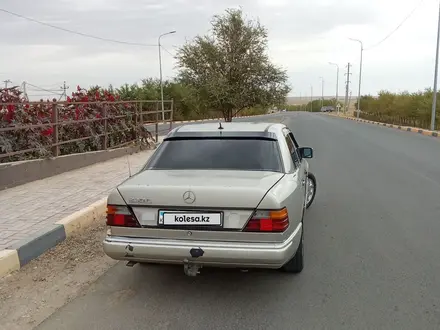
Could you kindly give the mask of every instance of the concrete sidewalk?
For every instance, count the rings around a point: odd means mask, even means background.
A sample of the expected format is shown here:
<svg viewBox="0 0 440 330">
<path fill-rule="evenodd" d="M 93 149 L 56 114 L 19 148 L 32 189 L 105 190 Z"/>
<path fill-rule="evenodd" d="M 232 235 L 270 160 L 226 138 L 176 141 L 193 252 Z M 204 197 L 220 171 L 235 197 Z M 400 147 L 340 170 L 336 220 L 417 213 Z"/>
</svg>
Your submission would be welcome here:
<svg viewBox="0 0 440 330">
<path fill-rule="evenodd" d="M 77 212 L 106 197 L 111 190 L 129 176 L 129 162 L 132 174 L 138 171 L 155 150 L 147 150 L 141 152 L 114 159 L 51 177 L 12 188 L 0 191 L 0 203 L 2 211 L 0 215 L 0 259 L 9 256 L 8 250 L 18 250 L 29 242 L 43 236 L 47 232 L 53 230 L 55 223 Z M 24 261 L 18 251 L 18 258 L 21 266 L 32 258 L 28 256 L 37 252 L 28 251 Z"/>
</svg>

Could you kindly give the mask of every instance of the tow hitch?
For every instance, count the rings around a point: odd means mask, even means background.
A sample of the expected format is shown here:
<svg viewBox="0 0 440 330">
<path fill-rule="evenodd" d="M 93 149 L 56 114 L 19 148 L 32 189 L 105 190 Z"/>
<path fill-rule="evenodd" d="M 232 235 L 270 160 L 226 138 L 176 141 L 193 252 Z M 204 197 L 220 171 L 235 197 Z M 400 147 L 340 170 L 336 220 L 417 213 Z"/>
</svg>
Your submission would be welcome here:
<svg viewBox="0 0 440 330">
<path fill-rule="evenodd" d="M 185 275 L 194 277 L 201 273 L 200 272 L 199 270 L 203 267 L 202 266 L 198 264 L 190 263 L 186 258 L 184 261 L 184 271 Z"/>
<path fill-rule="evenodd" d="M 200 264 L 189 262 L 188 259 L 184 259 L 184 273 L 188 276 L 193 276 L 193 277 L 199 274 L 202 267 Z M 189 250 L 191 257 L 196 259 L 203 256 L 205 252 L 204 251 L 203 249 L 199 247 L 200 248 L 193 248 Z"/>
</svg>

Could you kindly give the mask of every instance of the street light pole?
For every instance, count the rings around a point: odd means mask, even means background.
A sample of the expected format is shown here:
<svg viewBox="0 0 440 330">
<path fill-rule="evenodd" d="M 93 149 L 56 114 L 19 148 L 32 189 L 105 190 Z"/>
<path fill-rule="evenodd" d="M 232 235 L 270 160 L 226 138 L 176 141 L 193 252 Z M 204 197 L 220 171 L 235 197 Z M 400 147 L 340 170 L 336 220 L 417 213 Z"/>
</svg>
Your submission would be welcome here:
<svg viewBox="0 0 440 330">
<path fill-rule="evenodd" d="M 338 101 L 338 97 L 339 81 L 339 65 L 337 63 L 329 62 L 330 65 L 335 65 L 337 67 L 336 84 L 336 93 L 335 108 L 337 107 Z"/>
<path fill-rule="evenodd" d="M 435 70 L 434 76 L 433 97 L 432 105 L 431 124 L 431 130 L 433 131 L 435 130 L 436 118 L 437 93 L 437 80 L 438 72 L 439 56 L 440 34 L 440 4 L 439 6 L 439 17 L 438 21 L 437 42 L 436 49 Z"/>
<path fill-rule="evenodd" d="M 362 41 L 357 39 L 349 38 L 350 40 L 355 41 L 360 43 L 361 50 L 360 51 L 360 59 L 359 84 L 358 91 L 357 110 L 357 117 L 359 120 L 360 110 L 360 106 L 361 88 L 362 70 L 363 63 L 362 65 L 363 59 L 363 51 L 364 49 Z"/>
<path fill-rule="evenodd" d="M 160 35 L 158 38 L 158 44 L 159 58 L 160 76 L 160 80 L 161 100 L 161 107 L 162 117 L 162 121 L 165 121 L 164 110 L 164 98 L 163 87 L 162 68 L 161 48 L 161 42 L 160 44 L 161 38 L 163 36 L 176 33 L 176 31 L 171 31 Z"/>
<path fill-rule="evenodd" d="M 313 112 L 313 87 L 311 84 L 311 104 L 310 111 Z"/>
</svg>

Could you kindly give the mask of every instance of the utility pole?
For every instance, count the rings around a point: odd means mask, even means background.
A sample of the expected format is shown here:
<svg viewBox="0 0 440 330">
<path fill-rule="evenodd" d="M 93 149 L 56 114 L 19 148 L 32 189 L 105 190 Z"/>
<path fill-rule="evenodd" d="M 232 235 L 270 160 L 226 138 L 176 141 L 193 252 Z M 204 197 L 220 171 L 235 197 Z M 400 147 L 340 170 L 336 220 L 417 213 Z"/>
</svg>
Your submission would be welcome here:
<svg viewBox="0 0 440 330">
<path fill-rule="evenodd" d="M 313 112 L 313 86 L 311 86 L 311 102 L 310 111 Z"/>
<path fill-rule="evenodd" d="M 431 130 L 433 131 L 435 130 L 436 118 L 437 95 L 437 78 L 438 74 L 439 54 L 440 34 L 440 7 L 439 9 L 439 17 L 438 21 L 437 40 L 436 50 L 435 69 L 434 77 L 433 96 L 432 106 L 431 123 Z"/>
<path fill-rule="evenodd" d="M 336 84 L 336 93 L 335 108 L 337 107 L 339 99 L 338 101 L 338 97 L 339 83 L 339 65 L 337 63 L 329 62 L 330 65 L 335 65 L 337 67 Z"/>
<path fill-rule="evenodd" d="M 348 108 L 349 108 L 351 102 L 352 96 L 352 92 L 350 89 L 349 93 Z"/>
<path fill-rule="evenodd" d="M 357 110 L 357 117 L 359 120 L 360 110 L 360 106 L 361 90 L 362 72 L 363 52 L 364 48 L 363 47 L 363 43 L 361 40 L 355 39 L 350 38 L 350 40 L 357 42 L 360 44 L 360 60 L 359 79 L 358 93 Z"/>
<path fill-rule="evenodd" d="M 26 84 L 27 85 L 26 81 L 23 81 L 23 91 L 24 99 L 25 97 L 26 101 L 29 101 L 29 98 L 27 94 L 27 88 Z"/>
<path fill-rule="evenodd" d="M 348 101 L 349 93 L 350 75 L 350 69 L 351 65 L 352 64 L 348 63 L 347 68 L 347 73 L 345 74 L 347 78 L 346 79 L 346 88 L 345 97 L 344 112 L 344 116 L 348 110 Z"/>
<path fill-rule="evenodd" d="M 7 79 L 3 81 L 5 85 L 5 89 L 9 88 L 8 87 L 8 84 L 11 83 L 12 83 L 12 81 L 8 79 Z"/>
<path fill-rule="evenodd" d="M 59 99 L 59 101 L 64 97 L 67 101 L 67 94 L 66 92 L 68 88 L 69 90 L 69 86 L 66 86 L 66 81 L 64 81 L 63 86 L 60 87 L 63 92 Z"/>
<path fill-rule="evenodd" d="M 321 99 L 321 109 L 323 108 L 324 104 L 324 78 L 322 77 L 320 77 L 321 81 L 322 92 Z"/>
<path fill-rule="evenodd" d="M 160 35 L 158 38 L 158 44 L 159 58 L 160 78 L 160 83 L 161 101 L 162 121 L 165 121 L 164 108 L 163 82 L 162 73 L 162 67 L 161 48 L 161 42 L 160 44 L 161 38 L 163 36 L 176 33 L 176 31 L 171 31 Z"/>
</svg>

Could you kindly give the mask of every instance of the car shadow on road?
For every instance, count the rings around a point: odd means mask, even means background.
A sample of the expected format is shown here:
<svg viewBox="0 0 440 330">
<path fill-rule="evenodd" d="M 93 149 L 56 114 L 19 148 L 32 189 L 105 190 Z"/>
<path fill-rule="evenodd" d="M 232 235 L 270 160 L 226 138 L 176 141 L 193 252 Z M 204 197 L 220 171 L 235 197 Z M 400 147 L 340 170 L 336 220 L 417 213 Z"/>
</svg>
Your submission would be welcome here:
<svg viewBox="0 0 440 330">
<path fill-rule="evenodd" d="M 195 277 L 186 276 L 183 271 L 183 266 L 175 265 L 157 265 L 143 264 L 127 270 L 132 272 L 131 288 L 137 291 L 151 291 L 153 287 L 155 292 L 169 292 L 172 287 L 172 295 L 178 296 L 190 293 L 194 294 L 194 290 L 206 293 L 221 295 L 232 293 L 236 294 L 253 292 L 259 299 L 263 299 L 266 294 L 273 296 L 278 290 L 281 295 L 286 288 L 286 283 L 290 286 L 299 286 L 299 279 L 301 275 L 290 274 L 277 270 L 251 269 L 247 271 L 241 271 L 240 269 L 222 268 L 214 268 L 206 267 L 200 270 L 200 274 Z M 147 288 L 144 283 L 148 283 Z"/>
</svg>

